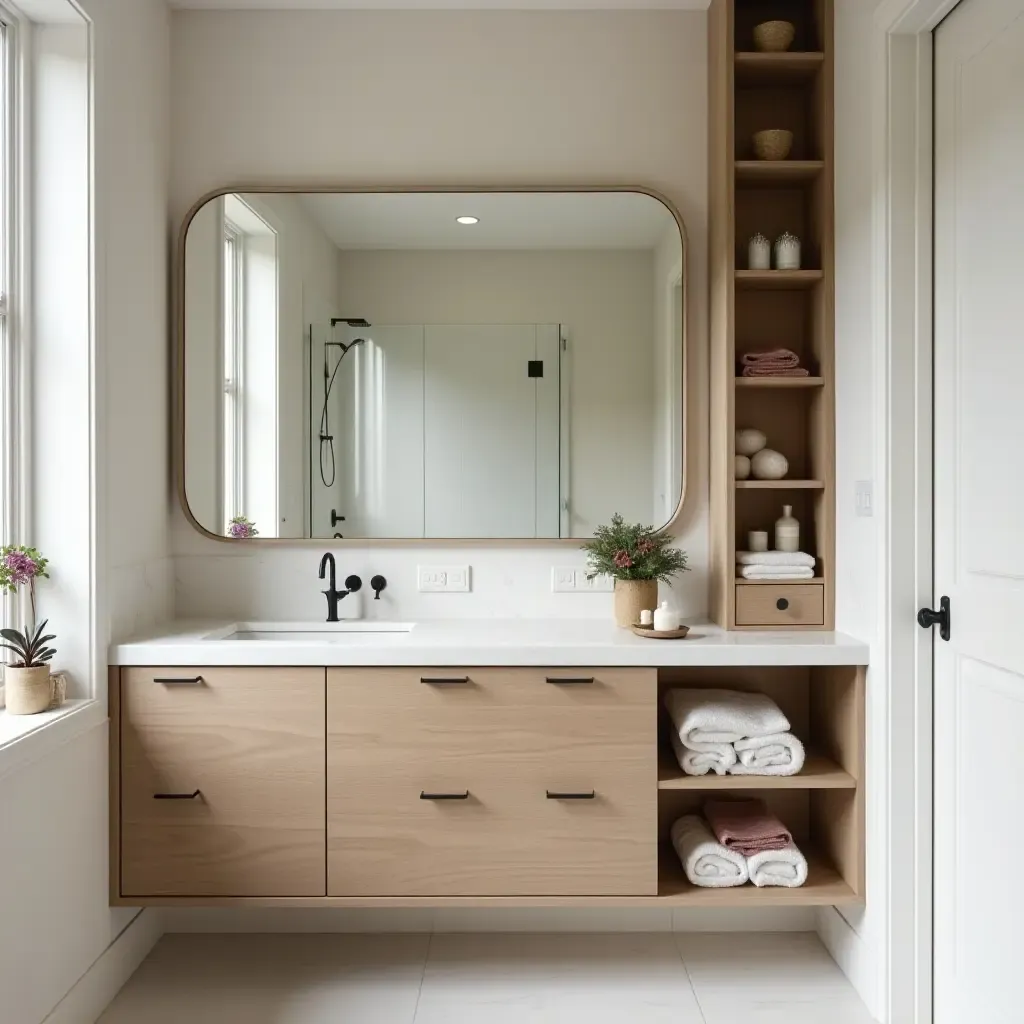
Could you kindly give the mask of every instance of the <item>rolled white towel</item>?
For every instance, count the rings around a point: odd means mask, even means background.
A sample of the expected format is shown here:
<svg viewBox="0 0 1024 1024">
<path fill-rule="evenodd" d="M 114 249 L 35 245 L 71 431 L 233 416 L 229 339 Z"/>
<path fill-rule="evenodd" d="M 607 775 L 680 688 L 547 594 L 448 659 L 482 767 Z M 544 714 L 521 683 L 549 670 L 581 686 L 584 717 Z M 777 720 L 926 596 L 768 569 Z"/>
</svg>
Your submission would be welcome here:
<svg viewBox="0 0 1024 1024">
<path fill-rule="evenodd" d="M 742 565 L 737 567 L 741 578 L 752 580 L 784 580 L 813 579 L 815 572 L 814 568 L 795 566 L 768 566 Z"/>
<path fill-rule="evenodd" d="M 670 690 L 665 696 L 664 703 L 682 744 L 690 750 L 718 755 L 724 762 L 735 763 L 734 743 L 740 739 L 790 732 L 790 723 L 771 698 L 761 693 L 711 689 L 679 689 Z"/>
<path fill-rule="evenodd" d="M 758 887 L 778 887 L 797 888 L 803 886 L 807 880 L 808 868 L 806 859 L 794 843 L 781 850 L 762 851 L 746 859 L 751 881 Z"/>
<path fill-rule="evenodd" d="M 786 776 L 798 774 L 802 770 L 805 760 L 805 748 L 801 741 L 791 733 L 786 732 L 768 736 L 748 738 L 736 741 L 734 745 L 738 763 L 729 768 L 729 774 L 738 775 Z"/>
<path fill-rule="evenodd" d="M 681 767 L 688 776 L 705 776 L 712 770 L 718 775 L 724 775 L 733 771 L 737 763 L 737 753 L 732 744 L 723 744 L 721 750 L 696 751 L 686 748 L 679 736 L 673 731 L 671 738 L 674 752 Z"/>
<path fill-rule="evenodd" d="M 748 860 L 742 855 L 728 849 L 717 841 L 705 820 L 697 815 L 689 815 L 681 818 L 672 825 L 671 840 L 691 884 L 699 887 L 722 888 L 744 885 L 749 879 Z"/>
<path fill-rule="evenodd" d="M 739 565 L 805 567 L 813 568 L 816 564 L 815 556 L 802 552 L 792 552 L 774 551 L 760 552 L 738 551 L 736 555 L 736 560 Z"/>
</svg>

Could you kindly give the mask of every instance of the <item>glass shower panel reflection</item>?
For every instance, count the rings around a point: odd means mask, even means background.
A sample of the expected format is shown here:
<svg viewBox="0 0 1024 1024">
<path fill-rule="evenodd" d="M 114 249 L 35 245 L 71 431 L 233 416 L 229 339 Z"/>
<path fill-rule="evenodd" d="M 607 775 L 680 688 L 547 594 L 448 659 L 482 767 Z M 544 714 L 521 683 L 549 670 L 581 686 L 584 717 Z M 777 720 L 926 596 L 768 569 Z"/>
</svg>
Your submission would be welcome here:
<svg viewBox="0 0 1024 1024">
<path fill-rule="evenodd" d="M 559 325 L 426 326 L 422 325 L 347 326 L 310 326 L 310 536 L 332 538 L 558 537 L 560 532 L 562 444 Z"/>
</svg>

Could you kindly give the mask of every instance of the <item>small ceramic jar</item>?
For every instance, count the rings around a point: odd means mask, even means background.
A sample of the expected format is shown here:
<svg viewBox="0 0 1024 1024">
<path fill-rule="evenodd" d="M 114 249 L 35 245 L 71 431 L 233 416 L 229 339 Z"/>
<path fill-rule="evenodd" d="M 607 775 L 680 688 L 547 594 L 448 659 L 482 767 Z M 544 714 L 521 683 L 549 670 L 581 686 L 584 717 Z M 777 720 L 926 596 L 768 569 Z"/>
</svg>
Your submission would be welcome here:
<svg viewBox="0 0 1024 1024">
<path fill-rule="evenodd" d="M 758 553 L 768 551 L 768 535 L 767 531 L 750 531 L 748 534 L 748 551 Z"/>
<path fill-rule="evenodd" d="M 748 242 L 748 269 L 753 270 L 771 270 L 771 262 L 772 248 L 769 239 L 758 232 Z"/>
<path fill-rule="evenodd" d="M 774 246 L 774 256 L 775 270 L 801 270 L 801 244 L 799 238 L 787 232 L 777 239 Z"/>
</svg>

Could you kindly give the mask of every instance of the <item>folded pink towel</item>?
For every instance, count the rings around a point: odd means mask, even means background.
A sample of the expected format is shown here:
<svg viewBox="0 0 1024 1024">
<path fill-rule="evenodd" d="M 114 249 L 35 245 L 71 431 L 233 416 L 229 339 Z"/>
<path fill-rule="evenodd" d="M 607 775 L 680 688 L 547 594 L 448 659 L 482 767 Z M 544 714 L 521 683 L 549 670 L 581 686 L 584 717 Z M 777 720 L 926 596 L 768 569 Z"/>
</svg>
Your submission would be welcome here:
<svg viewBox="0 0 1024 1024">
<path fill-rule="evenodd" d="M 768 811 L 766 804 L 762 800 L 752 799 L 748 800 L 708 800 L 704 806 L 704 812 L 712 831 L 723 846 L 749 857 L 761 852 L 783 850 L 792 843 L 792 835 L 780 821 Z"/>
<path fill-rule="evenodd" d="M 741 360 L 742 368 L 742 375 L 746 377 L 773 376 L 804 377 L 809 375 L 807 370 L 800 367 L 800 360 L 798 355 L 791 350 L 783 348 L 773 350 L 743 354 Z"/>
</svg>

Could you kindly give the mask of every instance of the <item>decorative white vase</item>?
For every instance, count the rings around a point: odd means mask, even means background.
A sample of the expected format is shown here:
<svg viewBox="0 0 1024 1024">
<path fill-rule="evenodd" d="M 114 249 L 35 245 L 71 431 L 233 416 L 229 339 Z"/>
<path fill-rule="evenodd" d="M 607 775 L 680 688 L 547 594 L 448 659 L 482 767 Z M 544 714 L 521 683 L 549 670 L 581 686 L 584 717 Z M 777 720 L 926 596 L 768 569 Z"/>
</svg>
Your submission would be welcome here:
<svg viewBox="0 0 1024 1024">
<path fill-rule="evenodd" d="M 776 240 L 774 248 L 774 254 L 775 270 L 801 270 L 801 244 L 799 239 L 787 231 Z"/>
<path fill-rule="evenodd" d="M 740 455 L 751 457 L 766 447 L 767 441 L 766 435 L 762 431 L 751 428 L 741 428 L 736 431 L 735 442 L 735 452 Z"/>
<path fill-rule="evenodd" d="M 792 505 L 784 505 L 783 510 L 783 516 L 776 521 L 775 528 L 775 547 L 777 551 L 786 552 L 798 552 L 800 548 L 800 523 L 792 514 L 793 509 Z"/>
<path fill-rule="evenodd" d="M 767 270 L 771 268 L 772 247 L 768 238 L 758 232 L 748 242 L 748 269 L 753 270 Z"/>
<path fill-rule="evenodd" d="M 785 456 L 776 451 L 765 448 L 754 455 L 752 459 L 752 473 L 754 478 L 760 480 L 779 480 L 785 478 L 789 469 L 788 461 Z"/>
<path fill-rule="evenodd" d="M 30 668 L 7 666 L 4 671 L 5 699 L 7 714 L 19 716 L 38 714 L 48 709 L 51 699 L 50 667 L 44 665 Z"/>
</svg>

